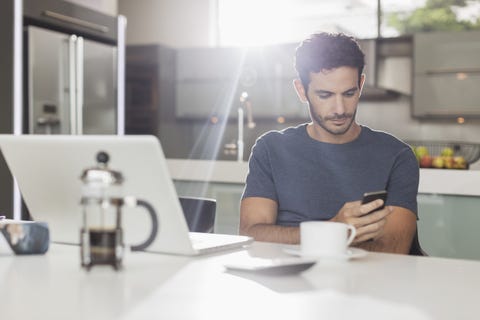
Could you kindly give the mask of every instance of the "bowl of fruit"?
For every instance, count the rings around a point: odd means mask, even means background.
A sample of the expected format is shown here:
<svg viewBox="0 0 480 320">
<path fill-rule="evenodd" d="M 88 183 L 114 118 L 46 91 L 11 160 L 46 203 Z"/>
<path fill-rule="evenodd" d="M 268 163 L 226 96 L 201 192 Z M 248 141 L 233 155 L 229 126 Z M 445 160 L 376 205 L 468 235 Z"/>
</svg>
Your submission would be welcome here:
<svg viewBox="0 0 480 320">
<path fill-rule="evenodd" d="M 420 167 L 423 168 L 450 169 L 468 169 L 470 164 L 476 161 L 480 158 L 480 145 L 471 143 L 446 142 L 430 141 L 409 141 L 408 143 L 412 148 L 418 161 Z"/>
</svg>

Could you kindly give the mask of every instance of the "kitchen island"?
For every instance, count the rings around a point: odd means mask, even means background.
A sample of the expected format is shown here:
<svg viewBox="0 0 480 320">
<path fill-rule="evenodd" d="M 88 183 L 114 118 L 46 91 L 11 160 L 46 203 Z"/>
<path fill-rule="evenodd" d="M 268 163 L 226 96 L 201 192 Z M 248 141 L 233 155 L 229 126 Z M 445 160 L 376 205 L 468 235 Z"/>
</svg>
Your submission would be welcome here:
<svg viewBox="0 0 480 320">
<path fill-rule="evenodd" d="M 224 161 L 192 160 L 186 159 L 168 159 L 168 166 L 173 179 L 180 181 L 193 181 L 214 182 L 238 184 L 244 184 L 248 169 L 248 162 Z M 480 196 L 480 170 L 474 170 L 424 169 L 420 169 L 420 178 L 419 193 L 456 195 L 471 196 Z"/>
<path fill-rule="evenodd" d="M 480 206 L 480 170 L 420 169 L 420 180 L 418 200 L 419 212 L 419 220 L 418 224 L 420 241 L 423 248 L 429 254 L 434 256 L 480 260 L 480 252 L 475 244 L 480 242 L 480 234 L 477 229 L 480 224 L 480 215 L 477 210 Z M 207 196 L 217 199 L 217 216 L 215 226 L 215 231 L 221 233 L 238 233 L 239 203 L 248 169 L 248 162 L 175 159 L 168 159 L 168 167 L 180 195 L 201 196 Z"/>
</svg>

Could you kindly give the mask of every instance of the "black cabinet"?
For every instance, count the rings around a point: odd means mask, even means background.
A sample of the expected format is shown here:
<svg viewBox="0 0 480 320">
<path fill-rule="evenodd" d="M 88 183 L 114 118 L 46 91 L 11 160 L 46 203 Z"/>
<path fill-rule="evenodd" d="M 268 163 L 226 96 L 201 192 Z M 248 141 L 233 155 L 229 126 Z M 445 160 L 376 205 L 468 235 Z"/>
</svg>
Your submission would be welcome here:
<svg viewBox="0 0 480 320">
<path fill-rule="evenodd" d="M 175 75 L 175 50 L 161 45 L 139 45 L 137 46 L 128 46 L 126 52 L 126 92 L 125 115 L 125 130 L 127 134 L 147 134 L 158 135 L 159 127 L 162 120 L 167 120 L 174 117 L 173 115 Z"/>
</svg>

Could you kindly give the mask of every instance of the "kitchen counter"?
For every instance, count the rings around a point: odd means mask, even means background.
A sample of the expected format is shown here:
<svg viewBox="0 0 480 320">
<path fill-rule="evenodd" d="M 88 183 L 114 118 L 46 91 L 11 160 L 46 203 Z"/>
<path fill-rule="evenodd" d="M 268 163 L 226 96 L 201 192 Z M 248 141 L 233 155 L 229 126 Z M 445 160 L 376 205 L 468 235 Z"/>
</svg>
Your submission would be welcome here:
<svg viewBox="0 0 480 320">
<path fill-rule="evenodd" d="M 238 184 L 244 184 L 248 169 L 248 162 L 226 161 L 194 160 L 186 159 L 168 159 L 167 162 L 173 180 L 188 181 L 220 182 Z"/>
<path fill-rule="evenodd" d="M 182 159 L 167 159 L 168 166 L 173 179 L 179 181 L 193 181 L 216 182 L 238 184 L 243 184 L 248 171 L 248 162 L 224 161 L 194 160 Z M 480 196 L 480 170 L 459 170 L 437 169 L 420 169 L 420 178 L 419 193 L 436 194 Z"/>
<path fill-rule="evenodd" d="M 480 260 L 480 254 L 476 245 L 480 240 L 480 236 L 477 229 L 480 222 L 478 211 L 480 204 L 480 170 L 420 169 L 420 180 L 418 200 L 418 209 L 420 217 L 418 224 L 420 242 L 423 248 L 430 256 Z M 247 162 L 168 159 L 168 165 L 180 195 L 203 195 L 217 199 L 217 213 L 215 225 L 216 232 L 237 234 L 239 225 L 239 203 L 243 191 L 245 179 L 248 171 L 248 166 Z"/>
</svg>

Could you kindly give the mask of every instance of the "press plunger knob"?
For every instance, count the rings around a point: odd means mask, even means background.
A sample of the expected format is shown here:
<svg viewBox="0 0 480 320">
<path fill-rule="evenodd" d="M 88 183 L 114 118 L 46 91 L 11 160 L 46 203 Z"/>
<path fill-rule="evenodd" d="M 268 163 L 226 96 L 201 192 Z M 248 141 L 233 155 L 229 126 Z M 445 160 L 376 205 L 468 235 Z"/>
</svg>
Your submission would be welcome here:
<svg viewBox="0 0 480 320">
<path fill-rule="evenodd" d="M 105 165 L 107 164 L 109 160 L 109 154 L 103 151 L 99 151 L 101 152 L 98 152 L 96 158 L 97 162 Z"/>
</svg>

